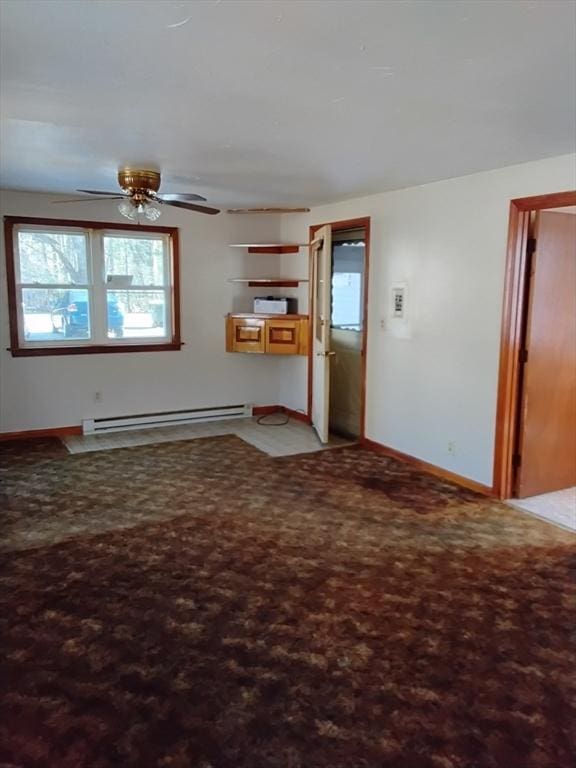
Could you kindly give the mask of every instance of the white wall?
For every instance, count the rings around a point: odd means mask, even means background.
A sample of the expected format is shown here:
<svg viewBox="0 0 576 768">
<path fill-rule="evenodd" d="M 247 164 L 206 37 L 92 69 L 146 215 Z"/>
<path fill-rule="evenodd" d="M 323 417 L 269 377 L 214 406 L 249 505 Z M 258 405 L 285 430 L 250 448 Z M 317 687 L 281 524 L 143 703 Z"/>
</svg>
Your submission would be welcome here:
<svg viewBox="0 0 576 768">
<path fill-rule="evenodd" d="M 13 359 L 4 349 L 9 345 L 5 285 L 2 276 L 0 376 L 0 431 L 12 431 L 76 424 L 85 417 L 245 402 L 282 404 L 306 412 L 306 360 L 225 354 L 223 315 L 232 308 L 248 310 L 250 296 L 226 281 L 229 276 L 275 272 L 302 277 L 308 274 L 307 252 L 279 257 L 246 255 L 227 247 L 228 242 L 276 239 L 280 229 L 283 242 L 307 239 L 309 225 L 364 216 L 372 218 L 370 268 L 366 434 L 369 438 L 486 484 L 491 485 L 501 313 L 509 199 L 576 188 L 576 156 L 565 156 L 320 207 L 305 215 L 277 217 L 208 217 L 173 211 L 163 213 L 162 224 L 180 226 L 181 252 L 183 351 L 177 352 Z M 3 193 L 2 214 L 119 220 L 112 203 L 53 206 L 52 196 L 23 193 Z M 399 281 L 408 282 L 409 321 L 396 331 L 387 314 L 390 284 Z M 306 286 L 299 290 L 300 311 L 306 311 Z M 94 391 L 103 391 L 103 403 L 94 403 Z M 456 455 L 447 453 L 448 440 L 456 444 Z"/>
<path fill-rule="evenodd" d="M 233 309 L 250 309 L 249 294 L 227 281 L 229 277 L 277 272 L 279 256 L 248 256 L 245 251 L 229 248 L 228 243 L 277 238 L 279 224 L 276 216 L 258 217 L 221 215 L 212 217 L 166 208 L 159 223 L 180 228 L 182 335 L 185 345 L 181 351 L 95 355 L 13 358 L 7 350 L 9 340 L 4 255 L 1 259 L 0 331 L 0 431 L 9 432 L 80 424 L 82 418 L 243 403 L 274 404 L 278 402 L 280 363 L 278 359 L 225 353 L 224 314 Z M 112 203 L 90 202 L 66 205 L 53 205 L 54 196 L 26 193 L 3 192 L 0 199 L 2 215 L 8 215 L 114 221 L 122 219 Z M 101 403 L 94 402 L 94 394 L 99 389 L 104 395 Z"/>
<path fill-rule="evenodd" d="M 316 208 L 307 216 L 282 219 L 282 241 L 306 237 L 309 225 L 370 215 L 372 221 L 370 267 L 366 435 L 374 440 L 491 486 L 500 334 L 509 202 L 511 198 L 562 191 L 576 188 L 576 156 L 564 156 Z M 298 366 L 284 367 L 281 385 L 281 402 L 293 408 L 306 410 L 306 370 L 302 360 Z M 400 325 L 388 317 L 388 300 L 391 283 L 404 280 L 408 285 L 409 321 Z M 283 273 L 303 270 L 306 256 L 284 257 Z M 456 455 L 447 453 L 448 441 L 455 442 Z"/>
</svg>

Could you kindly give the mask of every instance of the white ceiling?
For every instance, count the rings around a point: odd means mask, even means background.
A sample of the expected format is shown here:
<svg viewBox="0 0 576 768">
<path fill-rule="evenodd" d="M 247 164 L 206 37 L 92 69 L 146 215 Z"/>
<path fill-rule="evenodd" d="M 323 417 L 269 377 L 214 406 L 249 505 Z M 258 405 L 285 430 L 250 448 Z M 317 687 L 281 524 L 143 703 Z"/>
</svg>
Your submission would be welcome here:
<svg viewBox="0 0 576 768">
<path fill-rule="evenodd" d="M 67 193 L 78 187 L 114 190 L 117 166 L 133 164 L 163 169 L 163 190 L 203 192 L 213 204 L 313 204 L 406 186 L 575 151 L 576 5 L 570 0 L 395 0 L 299 0 L 290 2 L 259 0 L 1 0 L 1 160 L 2 187 Z"/>
</svg>

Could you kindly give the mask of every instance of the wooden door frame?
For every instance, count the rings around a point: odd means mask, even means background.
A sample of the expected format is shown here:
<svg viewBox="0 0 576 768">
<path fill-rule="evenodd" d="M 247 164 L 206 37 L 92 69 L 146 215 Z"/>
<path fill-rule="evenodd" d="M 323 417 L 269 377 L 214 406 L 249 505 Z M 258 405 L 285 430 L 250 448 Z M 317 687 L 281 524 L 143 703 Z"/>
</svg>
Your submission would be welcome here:
<svg viewBox="0 0 576 768">
<path fill-rule="evenodd" d="M 325 226 L 329 226 L 333 232 L 338 231 L 359 228 L 363 228 L 365 232 L 365 239 L 362 318 L 363 318 L 361 363 L 360 376 L 360 440 L 365 438 L 366 398 L 367 347 L 368 331 L 368 300 L 369 278 L 370 239 L 371 217 L 361 217 L 340 221 L 326 222 L 309 226 L 309 243 L 313 240 L 316 231 Z M 309 318 L 308 373 L 308 390 L 307 415 L 310 422 L 312 417 L 313 377 L 313 321 L 315 309 L 315 294 L 313 282 L 313 248 L 310 246 L 309 253 Z"/>
<path fill-rule="evenodd" d="M 510 202 L 509 222 L 500 350 L 493 480 L 493 492 L 500 499 L 511 498 L 513 494 L 514 474 L 513 459 L 518 437 L 518 411 L 520 396 L 520 356 L 527 305 L 527 249 L 531 213 L 542 210 L 576 205 L 576 190 L 564 192 L 514 199 Z"/>
</svg>

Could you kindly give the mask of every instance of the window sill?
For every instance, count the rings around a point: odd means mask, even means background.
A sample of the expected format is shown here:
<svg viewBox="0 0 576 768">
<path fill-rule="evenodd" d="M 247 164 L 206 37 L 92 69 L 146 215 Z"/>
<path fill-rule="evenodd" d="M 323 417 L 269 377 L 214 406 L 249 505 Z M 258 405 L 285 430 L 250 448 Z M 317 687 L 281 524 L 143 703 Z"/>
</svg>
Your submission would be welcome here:
<svg viewBox="0 0 576 768">
<path fill-rule="evenodd" d="M 59 347 L 21 347 L 8 349 L 13 357 L 24 357 L 91 354 L 126 353 L 135 352 L 179 351 L 183 345 L 183 342 L 170 342 L 158 344 L 137 344 L 91 345 Z"/>
</svg>

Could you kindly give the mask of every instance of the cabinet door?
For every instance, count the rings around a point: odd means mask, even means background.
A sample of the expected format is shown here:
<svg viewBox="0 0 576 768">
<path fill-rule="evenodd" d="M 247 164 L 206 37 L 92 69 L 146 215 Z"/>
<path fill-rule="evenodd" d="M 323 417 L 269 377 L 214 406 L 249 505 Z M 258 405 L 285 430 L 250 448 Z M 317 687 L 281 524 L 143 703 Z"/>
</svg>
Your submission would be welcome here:
<svg viewBox="0 0 576 768">
<path fill-rule="evenodd" d="M 279 354 L 294 355 L 299 353 L 300 335 L 300 320 L 267 319 L 266 322 L 266 353 Z"/>
<path fill-rule="evenodd" d="M 236 352 L 261 353 L 265 353 L 265 321 L 261 319 L 251 318 L 237 318 L 233 317 L 229 319 L 230 351 Z"/>
</svg>

